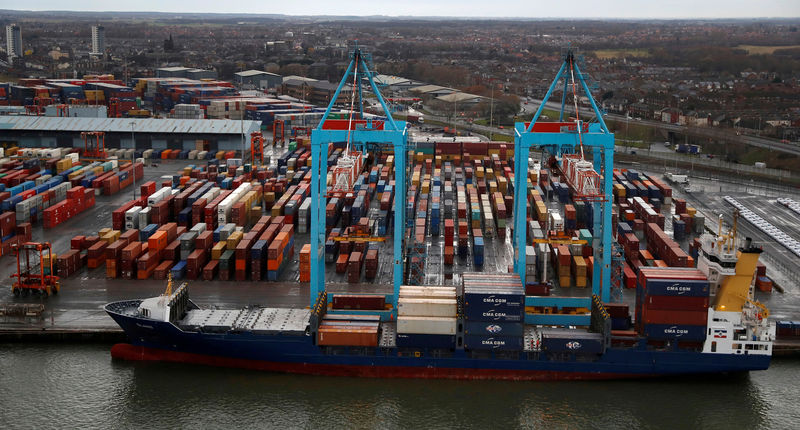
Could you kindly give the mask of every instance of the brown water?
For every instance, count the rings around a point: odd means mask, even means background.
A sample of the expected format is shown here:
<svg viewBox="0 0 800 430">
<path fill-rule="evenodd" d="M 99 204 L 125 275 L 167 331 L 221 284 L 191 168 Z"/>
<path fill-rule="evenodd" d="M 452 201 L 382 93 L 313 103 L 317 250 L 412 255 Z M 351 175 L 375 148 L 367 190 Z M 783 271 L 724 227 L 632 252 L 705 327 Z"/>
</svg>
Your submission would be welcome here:
<svg viewBox="0 0 800 430">
<path fill-rule="evenodd" d="M 632 381 L 535 383 L 529 382 L 358 379 L 302 376 L 162 363 L 130 363 L 111 360 L 108 345 L 34 345 L 0 344 L 0 422 L 3 428 L 276 428 L 481 428 L 663 428 L 668 429 L 797 428 L 800 418 L 800 361 L 776 360 L 768 371 L 725 377 Z"/>
</svg>

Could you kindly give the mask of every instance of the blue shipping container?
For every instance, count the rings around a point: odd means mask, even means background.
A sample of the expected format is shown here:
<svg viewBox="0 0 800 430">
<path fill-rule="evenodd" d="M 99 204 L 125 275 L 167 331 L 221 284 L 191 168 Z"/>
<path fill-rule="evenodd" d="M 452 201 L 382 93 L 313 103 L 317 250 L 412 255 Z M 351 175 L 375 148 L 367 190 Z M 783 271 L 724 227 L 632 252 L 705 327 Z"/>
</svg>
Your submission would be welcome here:
<svg viewBox="0 0 800 430">
<path fill-rule="evenodd" d="M 465 325 L 465 334 L 470 335 L 501 336 L 523 336 L 523 323 L 504 323 L 480 321 L 468 321 Z"/>
<path fill-rule="evenodd" d="M 520 336 L 493 336 L 471 335 L 464 335 L 464 348 L 472 350 L 490 350 L 513 351 L 519 351 L 523 349 L 523 338 Z"/>
<path fill-rule="evenodd" d="M 680 325 L 658 324 L 644 324 L 643 329 L 644 335 L 651 339 L 660 340 L 672 340 L 703 341 L 706 337 L 706 326 Z"/>
</svg>

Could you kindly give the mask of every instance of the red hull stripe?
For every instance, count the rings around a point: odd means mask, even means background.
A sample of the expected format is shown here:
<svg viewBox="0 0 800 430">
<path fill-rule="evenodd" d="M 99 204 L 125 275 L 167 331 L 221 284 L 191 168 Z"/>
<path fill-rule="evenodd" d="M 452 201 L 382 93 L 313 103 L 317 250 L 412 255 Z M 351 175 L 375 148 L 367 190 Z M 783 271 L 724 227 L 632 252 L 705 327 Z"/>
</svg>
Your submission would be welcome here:
<svg viewBox="0 0 800 430">
<path fill-rule="evenodd" d="M 115 344 L 110 351 L 113 358 L 135 361 L 157 361 L 176 362 L 223 367 L 229 367 L 278 372 L 315 375 L 382 378 L 409 378 L 442 379 L 541 381 L 570 380 L 596 380 L 642 378 L 656 375 L 631 374 L 521 370 L 446 368 L 437 368 L 402 366 L 367 366 L 274 362 L 223 357 L 165 350 L 125 344 Z"/>
</svg>

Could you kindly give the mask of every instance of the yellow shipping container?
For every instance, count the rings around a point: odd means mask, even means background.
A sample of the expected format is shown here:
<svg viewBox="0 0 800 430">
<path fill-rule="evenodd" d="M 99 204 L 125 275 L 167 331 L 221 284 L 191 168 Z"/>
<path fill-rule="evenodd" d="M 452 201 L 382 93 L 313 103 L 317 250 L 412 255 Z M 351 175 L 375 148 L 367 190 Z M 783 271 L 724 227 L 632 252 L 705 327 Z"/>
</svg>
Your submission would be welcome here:
<svg viewBox="0 0 800 430">
<path fill-rule="evenodd" d="M 421 185 L 421 193 L 424 194 L 429 194 L 430 188 L 430 181 L 426 179 Z"/>
<path fill-rule="evenodd" d="M 585 260 L 582 256 L 574 256 L 573 258 L 572 265 L 573 273 L 576 277 L 581 276 L 585 277 L 587 272 L 587 268 Z"/>
<path fill-rule="evenodd" d="M 250 224 L 255 224 L 262 215 L 262 207 L 260 206 L 253 206 L 249 212 L 248 217 Z"/>
<path fill-rule="evenodd" d="M 497 184 L 499 191 L 505 195 L 507 192 L 507 180 L 504 176 L 500 176 L 497 180 Z"/>
<path fill-rule="evenodd" d="M 696 214 L 696 209 L 693 207 L 688 207 L 686 208 L 688 216 L 694 217 Z"/>
<path fill-rule="evenodd" d="M 234 249 L 239 242 L 242 238 L 243 237 L 243 233 L 239 231 L 233 233 L 228 237 L 227 242 L 227 249 L 231 250 Z"/>
<path fill-rule="evenodd" d="M 624 198 L 626 197 L 626 191 L 625 187 L 621 184 L 615 183 L 613 187 L 613 194 L 616 196 Z"/>
<path fill-rule="evenodd" d="M 571 287 L 571 277 L 569 276 L 559 276 L 559 283 L 560 287 L 565 288 Z"/>
<path fill-rule="evenodd" d="M 98 236 L 102 237 L 112 231 L 112 229 L 110 228 L 104 228 L 100 230 L 99 229 Z"/>
<path fill-rule="evenodd" d="M 587 286 L 587 277 L 585 276 L 576 276 L 575 279 L 575 286 L 583 288 Z"/>
<path fill-rule="evenodd" d="M 226 249 L 227 242 L 223 241 L 219 241 L 221 242 L 217 242 L 212 248 L 212 252 L 211 255 L 213 260 L 219 260 L 222 254 Z"/>
</svg>

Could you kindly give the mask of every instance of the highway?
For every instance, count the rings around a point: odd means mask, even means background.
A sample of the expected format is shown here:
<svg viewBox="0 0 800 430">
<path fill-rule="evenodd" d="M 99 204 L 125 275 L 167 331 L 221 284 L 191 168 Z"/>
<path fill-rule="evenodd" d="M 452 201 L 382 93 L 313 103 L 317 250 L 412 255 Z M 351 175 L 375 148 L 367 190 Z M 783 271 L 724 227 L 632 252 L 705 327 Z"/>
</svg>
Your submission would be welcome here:
<svg viewBox="0 0 800 430">
<path fill-rule="evenodd" d="M 726 129 L 699 127 L 688 127 L 681 125 L 646 119 L 630 119 L 623 115 L 609 113 L 604 116 L 605 120 L 627 121 L 681 134 L 688 133 L 695 136 L 746 144 L 752 146 L 775 150 L 795 155 L 800 155 L 800 145 L 793 143 L 784 143 L 778 140 L 744 134 L 736 134 L 733 130 Z M 528 103 L 522 105 L 522 110 L 526 113 L 534 113 L 542 101 L 535 99 L 527 99 Z M 587 118 L 594 118 L 594 112 L 589 108 L 581 107 L 580 111 L 582 115 L 587 115 Z M 544 107 L 555 110 L 560 110 L 562 104 L 555 102 L 548 102 Z M 568 110 L 573 111 L 570 106 Z"/>
<path fill-rule="evenodd" d="M 606 113 L 604 120 L 625 121 L 681 134 L 687 133 L 694 136 L 739 143 L 800 156 L 800 145 L 793 143 L 784 143 L 778 140 L 745 134 L 737 134 L 733 130 L 707 127 L 689 127 L 681 125 L 646 119 L 638 119 L 628 118 L 624 115 Z M 467 130 L 487 135 L 491 134 L 500 134 L 509 136 L 513 135 L 513 130 L 509 128 L 502 129 L 469 123 L 464 120 L 457 120 L 456 127 L 461 130 Z M 532 99 L 527 99 L 527 104 L 522 104 L 522 114 L 534 114 L 542 100 Z M 447 116 L 426 113 L 425 117 L 430 120 L 434 120 L 450 125 L 453 121 Z M 579 109 L 586 120 L 594 117 L 594 112 L 589 108 L 583 108 Z M 548 102 L 544 107 L 554 110 L 560 110 L 560 103 L 554 102 Z"/>
</svg>

